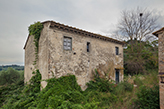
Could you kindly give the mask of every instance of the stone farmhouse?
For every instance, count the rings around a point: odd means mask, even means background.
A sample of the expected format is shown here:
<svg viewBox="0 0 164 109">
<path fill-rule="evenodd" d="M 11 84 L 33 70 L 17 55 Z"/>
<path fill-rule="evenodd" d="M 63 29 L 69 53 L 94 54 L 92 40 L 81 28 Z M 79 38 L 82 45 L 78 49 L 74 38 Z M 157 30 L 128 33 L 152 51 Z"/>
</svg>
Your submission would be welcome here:
<svg viewBox="0 0 164 109">
<path fill-rule="evenodd" d="M 158 69 L 159 75 L 158 74 L 159 78 L 159 89 L 160 93 L 159 91 L 160 95 L 160 109 L 164 109 L 164 27 L 159 30 L 153 33 L 154 35 L 158 37 L 158 54 L 159 60 L 158 58 L 159 66 L 159 71 Z"/>
<path fill-rule="evenodd" d="M 84 91 L 86 88 L 86 83 L 93 79 L 93 73 L 97 68 L 101 76 L 102 75 L 106 75 L 110 79 L 114 80 L 117 83 L 124 80 L 123 79 L 123 42 L 98 34 L 93 33 L 73 27 L 58 23 L 54 21 L 46 21 L 42 23 L 44 27 L 42 30 L 39 41 L 39 46 L 37 66 L 42 76 L 42 79 L 48 79 L 53 77 L 53 76 L 57 77 L 57 78 L 68 74 L 72 74 L 76 76 L 78 83 Z M 35 38 L 32 36 L 28 36 L 27 40 L 24 47 L 25 53 L 25 70 L 24 74 L 25 78 L 25 82 L 28 82 L 32 76 L 32 72 L 36 69 L 33 63 L 35 60 L 35 48 L 33 40 Z M 47 83 L 44 81 L 41 83 L 44 88 Z"/>
</svg>

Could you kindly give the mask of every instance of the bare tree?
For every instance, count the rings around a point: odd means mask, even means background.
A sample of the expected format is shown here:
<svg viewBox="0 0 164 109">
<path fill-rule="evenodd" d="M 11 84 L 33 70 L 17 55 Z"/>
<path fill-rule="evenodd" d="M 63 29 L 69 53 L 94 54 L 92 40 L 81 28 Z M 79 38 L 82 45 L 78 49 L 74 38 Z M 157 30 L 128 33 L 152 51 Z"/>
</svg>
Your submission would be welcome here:
<svg viewBox="0 0 164 109">
<path fill-rule="evenodd" d="M 122 11 L 121 16 L 120 22 L 118 24 L 118 28 L 117 35 L 118 33 L 120 34 L 124 37 L 128 38 L 130 40 L 137 40 L 142 41 L 140 40 L 145 40 L 149 39 L 152 35 L 151 34 L 154 30 L 158 28 L 160 26 L 157 23 L 158 17 L 153 15 L 153 11 L 149 11 L 146 9 L 142 9 L 138 7 L 137 9 L 133 10 L 126 10 Z"/>
<path fill-rule="evenodd" d="M 155 62 L 156 60 L 151 57 L 157 57 L 156 54 L 157 54 L 155 50 L 154 52 L 152 49 L 154 47 L 149 45 L 146 41 L 150 41 L 151 38 L 153 38 L 152 33 L 155 29 L 156 30 L 159 26 L 158 22 L 157 24 L 158 16 L 153 15 L 153 11 L 150 11 L 146 9 L 142 9 L 138 7 L 134 10 L 126 10 L 122 11 L 121 16 L 120 22 L 118 24 L 118 29 L 115 33 L 115 36 L 122 36 L 123 39 L 127 38 L 128 41 L 127 46 L 128 44 L 127 49 L 124 49 L 124 66 L 128 72 L 128 73 L 132 74 L 145 73 L 146 71 L 147 66 L 154 65 L 149 61 L 151 61 Z M 149 64 L 151 65 L 148 65 Z"/>
</svg>

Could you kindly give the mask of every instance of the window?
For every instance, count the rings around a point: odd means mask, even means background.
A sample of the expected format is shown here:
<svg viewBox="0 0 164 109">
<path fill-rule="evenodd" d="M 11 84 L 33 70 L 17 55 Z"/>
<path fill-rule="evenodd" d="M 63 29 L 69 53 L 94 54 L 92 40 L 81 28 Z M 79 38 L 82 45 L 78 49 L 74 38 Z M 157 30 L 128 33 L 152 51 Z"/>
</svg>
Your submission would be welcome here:
<svg viewBox="0 0 164 109">
<path fill-rule="evenodd" d="M 72 38 L 64 36 L 63 45 L 64 50 L 72 50 Z"/>
<path fill-rule="evenodd" d="M 87 52 L 90 52 L 90 42 L 87 42 Z"/>
<path fill-rule="evenodd" d="M 119 55 L 119 47 L 115 47 L 116 55 Z"/>
</svg>

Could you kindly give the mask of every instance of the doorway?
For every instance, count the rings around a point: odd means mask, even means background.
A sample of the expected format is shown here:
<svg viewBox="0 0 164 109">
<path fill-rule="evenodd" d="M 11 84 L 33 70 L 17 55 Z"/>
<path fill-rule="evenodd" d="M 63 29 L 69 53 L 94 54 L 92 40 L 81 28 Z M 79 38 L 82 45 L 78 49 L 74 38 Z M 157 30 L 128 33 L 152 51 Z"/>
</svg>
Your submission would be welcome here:
<svg viewBox="0 0 164 109">
<path fill-rule="evenodd" d="M 119 70 L 117 68 L 115 71 L 115 79 L 117 85 L 119 82 Z"/>
</svg>

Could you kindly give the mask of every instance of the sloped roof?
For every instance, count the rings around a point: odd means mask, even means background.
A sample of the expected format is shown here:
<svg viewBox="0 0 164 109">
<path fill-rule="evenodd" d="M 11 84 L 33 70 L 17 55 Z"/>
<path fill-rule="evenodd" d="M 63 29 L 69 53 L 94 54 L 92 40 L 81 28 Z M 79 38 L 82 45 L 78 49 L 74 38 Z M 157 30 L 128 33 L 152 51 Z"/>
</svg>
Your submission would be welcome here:
<svg viewBox="0 0 164 109">
<path fill-rule="evenodd" d="M 43 24 L 51 22 L 50 23 L 50 28 L 57 28 L 64 31 L 71 32 L 76 34 L 83 35 L 87 37 L 97 38 L 101 40 L 109 41 L 115 43 L 117 43 L 123 45 L 126 43 L 112 38 L 109 38 L 109 37 L 98 34 L 97 34 L 90 32 L 80 29 L 70 26 L 66 25 L 53 21 L 45 21 L 43 22 L 41 23 Z M 24 49 L 25 49 L 27 43 L 30 36 L 28 36 L 28 37 L 25 44 Z"/>
<path fill-rule="evenodd" d="M 158 37 L 158 33 L 162 31 L 164 31 L 164 27 L 152 33 L 154 35 Z"/>
</svg>

